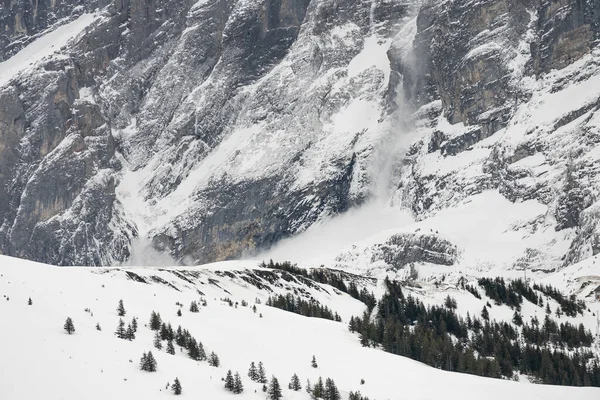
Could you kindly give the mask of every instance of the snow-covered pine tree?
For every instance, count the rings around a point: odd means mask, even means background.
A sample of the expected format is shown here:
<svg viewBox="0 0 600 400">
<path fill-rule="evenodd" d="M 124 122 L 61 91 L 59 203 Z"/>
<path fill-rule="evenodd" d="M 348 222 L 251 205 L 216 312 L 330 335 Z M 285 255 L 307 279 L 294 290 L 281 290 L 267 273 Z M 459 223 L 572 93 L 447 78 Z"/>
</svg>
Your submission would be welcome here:
<svg viewBox="0 0 600 400">
<path fill-rule="evenodd" d="M 341 396 L 332 378 L 327 378 L 325 384 L 324 399 L 327 400 L 341 400 Z"/>
<path fill-rule="evenodd" d="M 220 361 L 218 356 L 213 352 L 212 351 L 210 355 L 208 358 L 208 364 L 211 366 L 215 367 L 219 367 L 220 365 Z"/>
<path fill-rule="evenodd" d="M 140 368 L 141 370 L 146 371 L 147 365 L 147 353 L 144 352 L 140 360 Z"/>
<path fill-rule="evenodd" d="M 102 330 L 100 325 L 98 322 L 96 325 L 96 330 L 101 331 Z"/>
<path fill-rule="evenodd" d="M 29 296 L 28 303 L 28 305 L 32 306 L 30 305 L 34 304 L 32 302 L 32 300 Z"/>
<path fill-rule="evenodd" d="M 131 324 L 134 334 L 137 333 L 138 325 L 137 318 L 133 316 Z"/>
<path fill-rule="evenodd" d="M 243 384 L 241 380 L 241 378 L 238 372 L 237 371 L 234 377 L 234 384 L 233 391 L 235 394 L 239 394 L 243 392 Z"/>
<path fill-rule="evenodd" d="M 199 308 L 197 303 L 196 301 L 192 301 L 190 305 L 190 312 L 195 313 L 199 312 Z"/>
<path fill-rule="evenodd" d="M 126 312 L 126 311 L 124 307 L 123 301 L 122 299 L 120 300 L 119 301 L 117 310 L 118 316 L 122 317 L 125 316 Z"/>
<path fill-rule="evenodd" d="M 266 372 L 263 365 L 262 361 L 259 361 L 258 368 L 258 382 L 259 382 L 264 384 L 268 382 L 266 375 Z"/>
<path fill-rule="evenodd" d="M 300 380 L 297 374 L 295 373 L 294 373 L 291 379 L 290 384 L 289 386 L 291 390 L 297 391 L 301 390 L 301 385 Z"/>
<path fill-rule="evenodd" d="M 131 325 L 132 324 L 128 324 L 127 330 L 126 330 L 124 339 L 131 341 L 135 339 L 135 333 Z"/>
<path fill-rule="evenodd" d="M 169 354 L 174 355 L 175 353 L 175 349 L 172 340 L 169 340 L 167 344 L 166 351 Z"/>
<path fill-rule="evenodd" d="M 172 386 L 173 393 L 176 395 L 181 395 L 182 391 L 182 387 L 180 382 L 177 377 L 176 377 L 174 382 Z"/>
<path fill-rule="evenodd" d="M 313 397 L 316 398 L 323 398 L 325 391 L 323 381 L 321 377 L 319 377 L 319 378 L 313 387 L 312 392 Z"/>
<path fill-rule="evenodd" d="M 66 332 L 70 335 L 74 333 L 75 331 L 74 323 L 70 317 L 67 317 L 67 318 L 63 327 Z"/>
<path fill-rule="evenodd" d="M 311 366 L 314 368 L 318 368 L 318 365 L 316 361 L 316 357 L 313 355 L 311 363 Z"/>
<path fill-rule="evenodd" d="M 178 309 L 177 312 L 177 316 L 181 317 L 182 315 L 181 309 Z"/>
<path fill-rule="evenodd" d="M 198 349 L 199 355 L 198 359 L 201 361 L 203 361 L 207 360 L 207 358 L 205 350 L 201 341 L 197 340 L 198 345 Z"/>
<path fill-rule="evenodd" d="M 150 329 L 156 331 L 160 330 L 161 328 L 162 322 L 159 314 L 154 311 L 152 311 L 150 321 Z"/>
<path fill-rule="evenodd" d="M 258 377 L 258 372 L 256 366 L 254 362 L 251 362 L 248 373 L 249 378 L 253 381 L 258 381 L 259 375 Z"/>
<path fill-rule="evenodd" d="M 274 375 L 271 379 L 268 390 L 268 399 L 271 400 L 278 400 L 282 398 L 282 393 L 281 388 L 277 379 Z"/>
<path fill-rule="evenodd" d="M 147 369 L 146 370 L 150 372 L 156 372 L 157 368 L 157 362 L 153 355 L 151 351 L 149 351 L 147 355 L 146 361 L 147 365 Z"/>
<path fill-rule="evenodd" d="M 115 334 L 118 338 L 122 339 L 125 338 L 126 333 L 125 324 L 125 323 L 121 317 L 119 320 L 118 326 L 115 332 Z"/>
<path fill-rule="evenodd" d="M 194 338 L 190 338 L 188 342 L 188 354 L 190 358 L 197 361 L 200 360 L 200 354 L 196 340 Z"/>
<path fill-rule="evenodd" d="M 234 380 L 231 369 L 230 371 L 229 369 L 228 371 L 225 378 L 224 388 L 229 391 L 233 391 L 234 387 Z"/>
<path fill-rule="evenodd" d="M 162 348 L 162 343 L 159 332 L 157 330 L 155 333 L 154 340 L 153 344 L 156 349 L 161 350 Z"/>
</svg>

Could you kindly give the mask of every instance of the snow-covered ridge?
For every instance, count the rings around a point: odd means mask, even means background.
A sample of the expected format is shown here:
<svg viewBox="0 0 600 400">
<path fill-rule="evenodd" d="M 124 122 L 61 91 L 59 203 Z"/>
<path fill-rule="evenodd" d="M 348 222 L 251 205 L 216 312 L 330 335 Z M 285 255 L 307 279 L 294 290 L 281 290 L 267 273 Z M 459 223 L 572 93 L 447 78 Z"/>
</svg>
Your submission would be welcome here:
<svg viewBox="0 0 600 400">
<path fill-rule="evenodd" d="M 58 268 L 0 256 L 0 310 L 6 323 L 0 333 L 0 340 L 14 345 L 6 346 L 0 366 L 3 372 L 0 387 L 1 398 L 14 399 L 43 397 L 68 399 L 125 398 L 133 395 L 153 399 L 171 395 L 164 385 L 176 377 L 182 382 L 184 397 L 230 398 L 221 381 L 228 369 L 241 373 L 245 388 L 240 398 L 264 399 L 260 386 L 245 377 L 250 361 L 262 361 L 269 375 L 276 375 L 284 387 L 284 399 L 310 399 L 307 393 L 288 390 L 285 385 L 294 372 L 298 374 L 303 385 L 308 378 L 314 383 L 319 376 L 333 378 L 345 399 L 352 390 L 375 399 L 430 399 L 442 395 L 452 399 L 507 398 L 542 397 L 546 399 L 562 399 L 575 396 L 580 399 L 596 399 L 599 389 L 534 385 L 446 372 L 397 356 L 360 346 L 358 337 L 348 332 L 346 324 L 300 316 L 258 304 L 256 314 L 251 308 L 264 293 L 231 277 L 228 272 L 246 270 L 248 263 L 215 266 L 200 269 L 180 268 L 144 268 L 112 269 Z M 217 353 L 222 361 L 219 368 L 210 367 L 204 362 L 193 361 L 178 350 L 173 356 L 153 348 L 153 332 L 147 327 L 151 311 L 159 312 L 163 320 L 187 329 L 202 342 L 207 351 Z M 131 342 L 117 338 L 113 332 L 119 319 L 116 309 L 121 298 L 126 308 L 125 321 L 137 316 L 139 323 L 137 337 Z M 142 353 L 152 350 L 158 362 L 158 371 L 153 373 L 140 372 L 138 362 Z M 177 289 L 162 283 L 142 283 L 126 273 L 132 272 L 140 276 L 160 276 L 169 282 L 177 284 Z M 201 297 L 208 302 L 198 313 L 190 313 L 187 308 L 190 302 Z M 61 329 L 66 316 L 73 319 L 77 331 L 69 336 Z M 174 273 L 195 273 L 204 284 L 195 285 Z M 354 299 L 347 299 L 336 304 L 339 311 L 353 312 Z M 219 299 L 226 297 L 236 302 L 247 301 L 250 306 L 236 308 Z M 313 353 L 320 365 L 316 369 L 309 366 Z M 183 303 L 182 316 L 177 317 L 177 303 Z M 21 379 L 26 376 L 37 384 L 24 384 Z M 219 282 L 209 284 L 209 276 L 215 277 Z M 398 379 L 402 380 L 402 390 L 398 391 Z"/>
</svg>

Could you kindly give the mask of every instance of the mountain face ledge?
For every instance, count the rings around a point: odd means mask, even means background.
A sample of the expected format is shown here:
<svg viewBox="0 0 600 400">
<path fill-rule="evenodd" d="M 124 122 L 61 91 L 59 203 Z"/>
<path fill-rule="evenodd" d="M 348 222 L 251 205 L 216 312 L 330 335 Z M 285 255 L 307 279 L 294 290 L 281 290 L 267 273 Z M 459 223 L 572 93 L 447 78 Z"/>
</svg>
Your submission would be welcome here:
<svg viewBox="0 0 600 400">
<path fill-rule="evenodd" d="M 154 246 L 178 259 L 196 263 L 228 259 L 267 247 L 322 220 L 368 202 L 386 187 L 395 207 L 409 209 L 417 220 L 426 220 L 486 191 L 496 191 L 516 208 L 531 201 L 545 208 L 533 218 L 522 220 L 514 229 L 547 233 L 520 259 L 553 268 L 575 263 L 600 252 L 599 202 L 600 112 L 600 0 L 486 1 L 306 0 L 62 0 L 6 0 L 0 3 L 0 100 L 0 253 L 58 265 L 108 265 L 127 261 L 135 238 L 148 238 Z M 399 236 L 387 246 L 396 252 L 385 256 L 401 266 L 421 253 L 410 249 L 409 243 L 429 243 L 444 254 L 440 263 L 452 263 L 461 249 L 434 237 L 425 240 Z M 56 47 L 46 57 L 33 60 L 39 52 L 30 51 L 43 40 Z"/>
</svg>

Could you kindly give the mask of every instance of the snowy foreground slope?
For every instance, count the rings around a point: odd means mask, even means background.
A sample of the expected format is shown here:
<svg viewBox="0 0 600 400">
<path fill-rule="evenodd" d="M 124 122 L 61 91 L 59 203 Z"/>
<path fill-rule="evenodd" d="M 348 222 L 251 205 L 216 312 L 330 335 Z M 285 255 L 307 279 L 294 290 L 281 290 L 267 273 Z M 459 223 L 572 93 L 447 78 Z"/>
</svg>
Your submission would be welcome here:
<svg viewBox="0 0 600 400">
<path fill-rule="evenodd" d="M 166 269 L 148 268 L 59 268 L 1 256 L 0 283 L 0 314 L 4 323 L 0 333 L 0 342 L 4 343 L 0 360 L 0 399 L 105 399 L 134 398 L 155 399 L 173 396 L 164 386 L 178 377 L 183 387 L 183 398 L 228 399 L 235 395 L 224 390 L 221 380 L 229 369 L 241 372 L 245 388 L 241 398 L 265 399 L 259 384 L 251 382 L 246 375 L 250 361 L 263 361 L 269 377 L 272 373 L 282 382 L 284 399 L 310 399 L 306 391 L 292 392 L 286 388 L 291 375 L 297 372 L 303 385 L 309 378 L 313 383 L 319 376 L 334 378 L 344 399 L 352 391 L 358 390 L 372 399 L 538 399 L 599 399 L 600 389 L 536 385 L 441 371 L 403 357 L 360 346 L 357 336 L 348 332 L 347 324 L 302 316 L 258 304 L 256 314 L 251 309 L 257 298 L 264 301 L 271 291 L 282 293 L 294 289 L 295 283 L 262 281 L 262 290 L 240 278 L 251 268 L 258 273 L 254 263 L 235 262 L 214 264 L 206 267 Z M 158 311 L 163 319 L 188 330 L 203 343 L 207 352 L 215 351 L 221 359 L 220 369 L 191 360 L 177 348 L 175 356 L 153 348 L 153 333 L 147 326 L 151 311 Z M 325 285 L 306 289 L 309 293 L 339 312 L 344 320 L 364 309 L 363 304 Z M 116 338 L 114 332 L 119 318 L 115 309 L 120 298 L 124 301 L 127 321 L 136 316 L 139 320 L 137 338 L 131 342 Z M 152 349 L 158 362 L 158 370 L 155 374 L 140 371 L 138 365 L 142 353 Z M 208 304 L 197 313 L 188 312 L 189 303 L 204 297 Z M 74 335 L 67 335 L 62 327 L 67 316 L 73 319 L 76 329 Z M 249 301 L 249 307 L 232 307 L 220 299 L 226 297 L 238 302 Z M 316 370 L 309 365 L 313 353 L 320 365 Z M 178 318 L 176 302 L 183 303 L 183 315 Z M 95 330 L 98 322 L 103 331 Z"/>
</svg>

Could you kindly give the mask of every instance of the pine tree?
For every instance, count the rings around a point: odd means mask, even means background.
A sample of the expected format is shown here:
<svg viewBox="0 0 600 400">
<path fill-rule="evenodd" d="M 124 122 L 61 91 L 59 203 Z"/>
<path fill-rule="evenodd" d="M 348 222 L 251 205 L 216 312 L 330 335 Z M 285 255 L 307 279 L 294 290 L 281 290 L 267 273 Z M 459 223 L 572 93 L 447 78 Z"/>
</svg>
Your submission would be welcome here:
<svg viewBox="0 0 600 400">
<path fill-rule="evenodd" d="M 140 369 L 144 371 L 146 370 L 147 364 L 147 353 L 144 352 L 140 360 Z"/>
<path fill-rule="evenodd" d="M 220 365 L 220 361 L 217 355 L 213 352 L 212 351 L 210 355 L 208 358 L 208 364 L 211 366 L 215 367 L 219 367 Z"/>
<path fill-rule="evenodd" d="M 194 338 L 190 338 L 188 342 L 188 354 L 190 358 L 197 361 L 200 360 L 200 354 L 196 340 Z"/>
<path fill-rule="evenodd" d="M 159 350 L 163 349 L 162 348 L 162 342 L 160 338 L 159 331 L 155 332 L 154 341 L 154 347 Z"/>
<path fill-rule="evenodd" d="M 140 361 L 140 369 L 144 371 L 151 372 L 156 372 L 157 368 L 157 363 L 151 351 L 146 354 L 147 353 L 143 353 L 143 355 Z"/>
<path fill-rule="evenodd" d="M 234 387 L 234 379 L 231 370 L 228 370 L 225 380 L 224 388 L 229 391 L 233 391 Z"/>
<path fill-rule="evenodd" d="M 170 339 L 167 344 L 166 351 L 169 354 L 174 355 L 175 353 L 175 349 L 172 341 Z"/>
<path fill-rule="evenodd" d="M 241 378 L 238 372 L 237 371 L 234 377 L 234 384 L 233 391 L 235 394 L 239 394 L 243 392 L 243 384 L 241 380 Z"/>
<path fill-rule="evenodd" d="M 318 381 L 314 385 L 312 390 L 312 394 L 314 398 L 323 398 L 325 390 L 323 382 L 321 377 L 319 377 Z"/>
<path fill-rule="evenodd" d="M 199 308 L 197 303 L 196 301 L 192 301 L 190 305 L 190 312 L 196 313 L 199 312 Z"/>
<path fill-rule="evenodd" d="M 324 399 L 327 400 L 341 400 L 341 397 L 339 392 L 332 378 L 327 378 L 325 384 Z"/>
<path fill-rule="evenodd" d="M 131 341 L 131 340 L 135 339 L 135 334 L 131 324 L 128 324 L 127 330 L 126 330 L 124 338 L 127 340 Z"/>
<path fill-rule="evenodd" d="M 291 379 L 289 387 L 292 390 L 297 391 L 301 390 L 301 385 L 299 377 L 294 373 Z"/>
<path fill-rule="evenodd" d="M 486 306 L 484 306 L 481 313 L 482 318 L 486 321 L 489 321 L 489 314 L 488 310 Z"/>
<path fill-rule="evenodd" d="M 177 316 L 181 317 L 182 315 L 181 309 L 178 309 L 177 312 Z"/>
<path fill-rule="evenodd" d="M 30 305 L 34 304 L 32 303 L 32 299 L 30 297 L 28 300 L 28 305 L 32 306 Z"/>
<path fill-rule="evenodd" d="M 118 316 L 122 317 L 125 316 L 126 312 L 124 306 L 122 298 L 119 302 L 117 310 Z"/>
<path fill-rule="evenodd" d="M 101 331 L 102 330 L 100 325 L 98 322 L 96 325 L 96 329 L 99 331 Z"/>
<path fill-rule="evenodd" d="M 65 322 L 65 323 L 63 327 L 66 332 L 70 335 L 74 333 L 75 331 L 74 323 L 70 317 L 68 317 Z"/>
<path fill-rule="evenodd" d="M 122 318 L 121 320 L 120 318 L 118 326 L 115 332 L 115 334 L 118 338 L 123 339 L 124 339 L 126 335 L 125 324 Z"/>
<path fill-rule="evenodd" d="M 255 363 L 253 362 L 251 362 L 248 373 L 248 375 L 252 381 L 257 381 L 258 379 L 258 374 Z"/>
<path fill-rule="evenodd" d="M 160 330 L 160 334 L 161 340 L 169 340 L 169 334 L 167 326 L 164 322 L 161 325 Z"/>
<path fill-rule="evenodd" d="M 281 388 L 277 379 L 275 376 L 273 376 L 269 385 L 268 392 L 268 396 L 269 400 L 278 400 L 282 398 L 282 393 Z"/>
<path fill-rule="evenodd" d="M 318 366 L 318 364 L 317 364 L 315 356 L 313 355 L 311 363 L 311 365 L 313 368 L 317 368 Z"/>
<path fill-rule="evenodd" d="M 199 341 L 197 342 L 198 350 L 198 360 L 202 361 L 207 360 L 207 358 L 203 345 L 201 341 Z"/>
<path fill-rule="evenodd" d="M 173 393 L 176 395 L 181 395 L 182 391 L 182 388 L 180 382 L 177 377 L 176 377 L 173 385 L 172 386 Z"/>
<path fill-rule="evenodd" d="M 518 326 L 522 326 L 523 325 L 523 321 L 521 315 L 515 310 L 512 321 Z"/>
<path fill-rule="evenodd" d="M 258 382 L 263 383 L 263 384 L 267 383 L 266 372 L 263 365 L 262 361 L 260 361 L 258 365 Z"/>
<path fill-rule="evenodd" d="M 133 316 L 131 324 L 133 331 L 134 334 L 137 333 L 138 325 L 137 318 Z"/>
<path fill-rule="evenodd" d="M 161 322 L 160 314 L 155 313 L 157 312 L 152 311 L 151 315 L 150 324 L 150 329 L 156 331 L 160 330 L 161 328 L 162 320 Z"/>
</svg>

